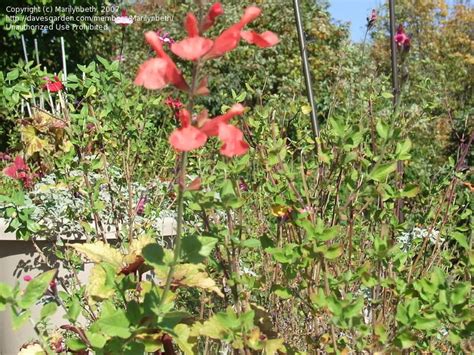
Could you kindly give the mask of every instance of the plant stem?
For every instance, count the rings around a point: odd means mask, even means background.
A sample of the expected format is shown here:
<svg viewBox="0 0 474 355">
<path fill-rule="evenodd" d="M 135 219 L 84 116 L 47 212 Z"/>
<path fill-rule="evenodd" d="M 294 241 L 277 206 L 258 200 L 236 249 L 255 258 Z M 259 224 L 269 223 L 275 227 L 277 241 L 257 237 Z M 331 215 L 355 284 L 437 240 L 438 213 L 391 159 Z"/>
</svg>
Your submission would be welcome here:
<svg viewBox="0 0 474 355">
<path fill-rule="evenodd" d="M 178 193 L 177 202 L 178 206 L 177 211 L 177 229 L 174 249 L 174 253 L 173 260 L 170 266 L 170 269 L 168 273 L 165 286 L 160 302 L 160 308 L 163 304 L 166 296 L 169 291 L 171 284 L 172 278 L 174 273 L 175 267 L 179 261 L 181 250 L 181 238 L 183 225 L 184 199 L 185 184 L 185 180 L 187 161 L 187 152 L 182 152 L 180 162 L 180 168 L 178 180 Z"/>
</svg>

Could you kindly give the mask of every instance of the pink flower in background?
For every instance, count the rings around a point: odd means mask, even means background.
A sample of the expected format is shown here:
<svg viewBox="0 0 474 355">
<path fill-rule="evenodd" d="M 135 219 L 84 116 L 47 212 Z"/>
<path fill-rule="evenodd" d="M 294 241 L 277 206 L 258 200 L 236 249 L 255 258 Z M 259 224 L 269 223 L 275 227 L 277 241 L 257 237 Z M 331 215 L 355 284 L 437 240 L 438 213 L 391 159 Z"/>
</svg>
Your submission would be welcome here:
<svg viewBox="0 0 474 355">
<path fill-rule="evenodd" d="M 372 9 L 372 11 L 370 17 L 367 17 L 367 29 L 369 30 L 374 26 L 377 19 L 377 13 L 375 9 Z"/>
<path fill-rule="evenodd" d="M 28 275 L 25 275 L 23 278 L 24 281 L 27 282 L 31 281 L 33 279 L 32 276 Z"/>
<path fill-rule="evenodd" d="M 222 5 L 219 1 L 210 7 L 207 14 L 203 20 L 201 24 L 201 27 L 202 31 L 205 31 L 214 25 L 215 22 L 217 17 L 223 14 L 224 12 Z"/>
<path fill-rule="evenodd" d="M 156 31 L 156 35 L 157 34 L 160 41 L 164 44 L 170 45 L 176 42 L 173 40 L 168 32 L 164 32 L 164 30 L 162 29 L 160 29 Z"/>
<path fill-rule="evenodd" d="M 409 45 L 410 43 L 410 39 L 406 33 L 404 31 L 403 25 L 399 25 L 396 35 L 394 37 L 395 42 L 399 45 L 397 46 L 402 46 Z"/>
<path fill-rule="evenodd" d="M 52 80 L 47 77 L 43 78 L 47 81 L 45 85 L 44 84 L 44 88 L 51 92 L 57 92 L 63 89 L 64 87 L 61 81 L 57 75 L 54 77 L 55 81 L 50 81 Z"/>
<path fill-rule="evenodd" d="M 140 216 L 142 216 L 144 213 L 145 205 L 147 201 L 147 196 L 141 196 L 139 200 L 136 207 L 136 214 Z"/>
<path fill-rule="evenodd" d="M 120 62 L 124 62 L 126 58 L 123 54 L 119 54 L 121 55 L 118 55 L 113 59 Z"/>
<path fill-rule="evenodd" d="M 34 175 L 31 173 L 29 168 L 21 157 L 17 156 L 12 164 L 8 166 L 3 170 L 3 174 L 13 179 L 22 181 L 25 188 L 31 187 Z"/>
<path fill-rule="evenodd" d="M 133 19 L 127 16 L 127 13 L 125 9 L 122 9 L 121 12 L 121 16 L 119 16 L 114 19 L 114 23 L 125 27 L 126 26 L 130 25 L 133 23 Z"/>
<path fill-rule="evenodd" d="M 2 152 L 0 152 L 0 161 L 11 161 L 12 157 L 11 159 L 11 156 L 6 153 Z"/>
</svg>

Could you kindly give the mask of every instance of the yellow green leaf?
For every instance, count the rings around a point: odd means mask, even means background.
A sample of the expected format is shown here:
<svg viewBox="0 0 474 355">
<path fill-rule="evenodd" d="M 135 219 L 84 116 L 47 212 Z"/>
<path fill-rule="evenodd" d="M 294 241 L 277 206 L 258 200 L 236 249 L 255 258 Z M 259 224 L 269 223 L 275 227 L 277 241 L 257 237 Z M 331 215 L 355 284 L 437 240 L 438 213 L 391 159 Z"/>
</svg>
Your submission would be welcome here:
<svg viewBox="0 0 474 355">
<path fill-rule="evenodd" d="M 67 244 L 71 247 L 90 260 L 95 263 L 105 262 L 117 268 L 121 267 L 123 261 L 123 257 L 120 252 L 112 247 L 112 246 L 101 241 L 92 243 L 76 244 Z"/>
</svg>

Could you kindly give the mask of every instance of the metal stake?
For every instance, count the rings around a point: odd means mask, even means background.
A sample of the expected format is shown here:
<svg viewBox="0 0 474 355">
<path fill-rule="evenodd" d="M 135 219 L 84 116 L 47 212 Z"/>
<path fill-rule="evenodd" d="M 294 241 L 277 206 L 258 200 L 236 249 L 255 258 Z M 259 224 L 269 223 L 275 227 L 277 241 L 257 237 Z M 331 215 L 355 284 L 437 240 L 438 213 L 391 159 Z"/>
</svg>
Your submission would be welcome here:
<svg viewBox="0 0 474 355">
<path fill-rule="evenodd" d="M 391 57 L 392 79 L 393 102 L 394 110 L 394 114 L 396 114 L 398 103 L 399 105 L 399 95 L 400 93 L 398 80 L 397 59 L 397 45 L 395 41 L 395 21 L 396 23 L 395 14 L 395 0 L 389 0 L 390 29 L 391 43 Z M 404 219 L 403 211 L 404 201 L 402 198 L 396 200 L 395 212 L 399 223 L 403 223 Z M 397 161 L 397 188 L 403 188 L 403 176 L 404 170 L 403 161 Z"/>
<path fill-rule="evenodd" d="M 306 91 L 309 104 L 311 108 L 311 118 L 312 128 L 313 134 L 315 138 L 319 138 L 320 134 L 319 122 L 318 122 L 313 94 L 311 77 L 307 53 L 306 50 L 305 37 L 301 17 L 299 2 L 299 0 L 293 0 L 293 3 L 299 43 L 300 51 L 303 67 L 303 71 L 305 79 Z"/>
</svg>

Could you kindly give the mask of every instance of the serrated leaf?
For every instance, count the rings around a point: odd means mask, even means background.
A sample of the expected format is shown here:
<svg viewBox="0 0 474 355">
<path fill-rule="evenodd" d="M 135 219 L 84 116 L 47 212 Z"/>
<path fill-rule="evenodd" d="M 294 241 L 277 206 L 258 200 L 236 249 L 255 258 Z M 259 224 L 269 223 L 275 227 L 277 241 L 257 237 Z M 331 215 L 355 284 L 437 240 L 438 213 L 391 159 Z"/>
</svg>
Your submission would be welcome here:
<svg viewBox="0 0 474 355">
<path fill-rule="evenodd" d="M 117 268 L 121 267 L 123 261 L 123 257 L 120 252 L 112 247 L 112 246 L 101 241 L 96 241 L 98 242 L 79 244 L 80 243 L 72 244 L 66 244 L 71 247 L 93 262 L 96 263 L 105 262 Z"/>
<path fill-rule="evenodd" d="M 114 295 L 114 290 L 113 285 L 107 279 L 107 273 L 102 264 L 96 264 L 91 270 L 86 287 L 86 294 L 94 299 L 103 300 L 110 298 Z"/>
<path fill-rule="evenodd" d="M 223 294 L 217 286 L 214 280 L 211 279 L 205 271 L 205 265 L 201 264 L 191 264 L 180 264 L 176 265 L 172 281 L 173 284 L 195 288 L 200 288 L 205 290 L 212 291 L 219 295 L 219 296 L 223 297 Z M 160 268 L 155 270 L 156 276 L 162 283 L 166 280 L 169 268 Z"/>
<path fill-rule="evenodd" d="M 174 327 L 174 333 L 177 335 L 173 337 L 176 343 L 182 352 L 186 355 L 192 355 L 197 354 L 197 342 L 198 338 L 191 335 L 191 330 L 189 326 L 184 324 L 179 324 Z"/>
<path fill-rule="evenodd" d="M 104 334 L 115 337 L 126 339 L 132 335 L 129 328 L 130 324 L 125 314 L 122 310 L 115 310 L 114 312 L 105 316 L 100 317 L 94 324 L 98 326 Z"/>
</svg>

